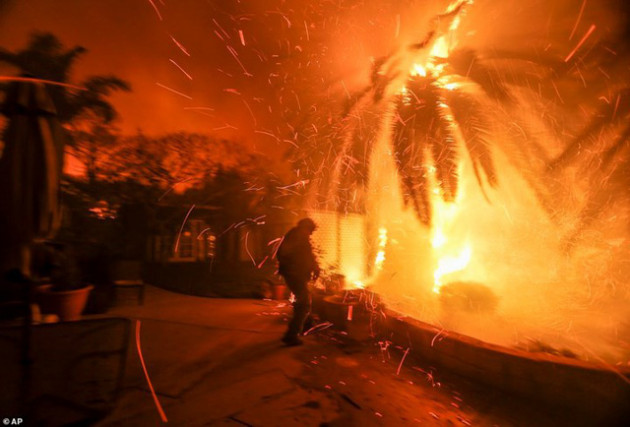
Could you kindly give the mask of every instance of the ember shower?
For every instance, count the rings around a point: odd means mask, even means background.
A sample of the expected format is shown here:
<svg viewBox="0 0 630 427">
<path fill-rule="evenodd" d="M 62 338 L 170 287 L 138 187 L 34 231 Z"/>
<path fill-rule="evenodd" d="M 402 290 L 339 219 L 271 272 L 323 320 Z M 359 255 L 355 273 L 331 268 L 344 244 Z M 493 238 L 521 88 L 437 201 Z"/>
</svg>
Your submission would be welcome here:
<svg viewBox="0 0 630 427">
<path fill-rule="evenodd" d="M 616 362 L 629 360 L 630 312 L 628 222 L 628 116 L 630 112 L 627 47 L 623 45 L 623 26 L 615 2 L 592 5 L 580 0 L 523 5 L 519 2 L 469 1 L 441 3 L 396 50 L 372 61 L 371 81 L 352 95 L 339 120 L 328 181 L 322 181 L 318 194 L 334 195 L 323 202 L 329 207 L 365 211 L 368 224 L 367 237 L 371 246 L 369 275 L 356 282 L 378 292 L 390 308 L 435 325 L 437 329 L 451 330 L 497 344 L 528 346 L 537 343 L 574 353 L 583 358 Z"/>
</svg>

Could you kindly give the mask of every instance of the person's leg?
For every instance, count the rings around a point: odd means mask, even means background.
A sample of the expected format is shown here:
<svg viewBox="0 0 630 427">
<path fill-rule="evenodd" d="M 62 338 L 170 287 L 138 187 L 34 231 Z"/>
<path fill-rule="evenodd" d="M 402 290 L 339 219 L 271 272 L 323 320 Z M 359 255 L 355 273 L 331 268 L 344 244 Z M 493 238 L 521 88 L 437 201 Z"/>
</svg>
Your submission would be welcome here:
<svg viewBox="0 0 630 427">
<path fill-rule="evenodd" d="M 289 279 L 287 282 L 295 297 L 295 301 L 293 305 L 294 310 L 292 319 L 289 323 L 287 331 L 283 339 L 287 343 L 291 342 L 296 343 L 300 343 L 298 336 L 303 330 L 305 320 L 306 320 L 310 312 L 311 301 L 306 281 L 294 280 Z"/>
</svg>

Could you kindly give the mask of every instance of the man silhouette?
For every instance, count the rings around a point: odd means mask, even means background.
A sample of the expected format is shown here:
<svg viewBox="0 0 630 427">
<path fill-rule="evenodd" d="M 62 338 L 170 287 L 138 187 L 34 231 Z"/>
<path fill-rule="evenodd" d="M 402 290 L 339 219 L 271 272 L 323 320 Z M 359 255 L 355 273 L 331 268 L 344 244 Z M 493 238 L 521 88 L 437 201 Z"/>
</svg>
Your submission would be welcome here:
<svg viewBox="0 0 630 427">
<path fill-rule="evenodd" d="M 279 273 L 284 279 L 287 285 L 296 298 L 293 307 L 293 315 L 282 341 L 289 346 L 295 346 L 303 343 L 298 336 L 302 331 L 306 320 L 310 312 L 311 300 L 308 283 L 311 279 L 315 280 L 319 277 L 320 270 L 310 242 L 310 236 L 317 227 L 314 221 L 309 218 L 303 218 L 284 237 L 277 252 L 276 257 L 279 263 Z"/>
</svg>

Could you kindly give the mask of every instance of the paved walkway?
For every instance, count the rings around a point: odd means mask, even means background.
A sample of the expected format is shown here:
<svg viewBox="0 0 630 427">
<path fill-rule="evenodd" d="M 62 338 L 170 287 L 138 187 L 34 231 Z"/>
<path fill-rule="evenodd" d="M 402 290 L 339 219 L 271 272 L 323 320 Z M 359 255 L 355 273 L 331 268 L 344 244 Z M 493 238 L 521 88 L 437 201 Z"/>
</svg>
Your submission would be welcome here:
<svg viewBox="0 0 630 427">
<path fill-rule="evenodd" d="M 395 348 L 382 349 L 377 343 L 352 344 L 344 341 L 344 337 L 331 329 L 305 338 L 305 346 L 290 348 L 282 346 L 279 340 L 285 328 L 290 306 L 276 301 L 199 298 L 171 293 L 157 288 L 148 287 L 144 306 L 125 305 L 114 308 L 107 314 L 134 319 L 133 330 L 139 325 L 141 347 L 148 372 L 158 398 L 170 425 L 329 426 L 411 425 L 552 426 L 564 425 L 561 414 L 552 415 L 533 410 L 527 404 L 436 371 L 409 356 L 401 362 L 405 352 Z M 122 395 L 117 407 L 99 426 L 153 426 L 161 422 L 138 357 L 133 333 Z"/>
</svg>

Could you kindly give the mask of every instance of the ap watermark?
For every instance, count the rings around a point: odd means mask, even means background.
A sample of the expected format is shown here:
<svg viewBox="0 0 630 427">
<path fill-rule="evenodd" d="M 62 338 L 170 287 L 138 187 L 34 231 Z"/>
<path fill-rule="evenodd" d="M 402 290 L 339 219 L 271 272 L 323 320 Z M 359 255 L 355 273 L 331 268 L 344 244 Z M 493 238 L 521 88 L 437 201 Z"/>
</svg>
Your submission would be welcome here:
<svg viewBox="0 0 630 427">
<path fill-rule="evenodd" d="M 19 425 L 23 424 L 23 418 L 17 417 L 12 418 L 8 418 L 4 417 L 2 423 L 4 425 Z"/>
</svg>

